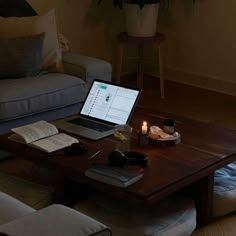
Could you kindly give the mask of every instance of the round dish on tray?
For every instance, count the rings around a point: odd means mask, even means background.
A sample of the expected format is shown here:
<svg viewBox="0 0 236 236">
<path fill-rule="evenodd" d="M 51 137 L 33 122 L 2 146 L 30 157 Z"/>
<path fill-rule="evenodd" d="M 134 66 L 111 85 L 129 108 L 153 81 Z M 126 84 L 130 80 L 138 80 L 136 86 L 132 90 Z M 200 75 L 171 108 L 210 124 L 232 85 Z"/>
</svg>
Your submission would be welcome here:
<svg viewBox="0 0 236 236">
<path fill-rule="evenodd" d="M 150 131 L 148 135 L 151 140 L 151 141 L 155 142 L 159 142 L 171 144 L 176 144 L 180 143 L 181 139 L 181 137 L 180 133 L 176 132 L 172 135 L 168 135 L 165 137 L 161 137 L 158 135 L 154 134 L 153 135 Z"/>
</svg>

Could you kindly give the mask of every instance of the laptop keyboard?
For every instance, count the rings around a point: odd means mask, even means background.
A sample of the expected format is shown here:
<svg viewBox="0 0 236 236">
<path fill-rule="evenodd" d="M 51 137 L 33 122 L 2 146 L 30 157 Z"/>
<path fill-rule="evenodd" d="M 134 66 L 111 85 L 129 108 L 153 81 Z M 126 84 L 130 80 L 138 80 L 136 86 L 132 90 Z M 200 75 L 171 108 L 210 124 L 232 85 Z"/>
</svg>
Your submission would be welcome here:
<svg viewBox="0 0 236 236">
<path fill-rule="evenodd" d="M 103 132 L 113 129 L 113 127 L 103 124 L 99 123 L 96 123 L 96 122 L 81 118 L 78 118 L 71 120 L 68 122 L 75 124 L 88 128 L 101 132 Z"/>
</svg>

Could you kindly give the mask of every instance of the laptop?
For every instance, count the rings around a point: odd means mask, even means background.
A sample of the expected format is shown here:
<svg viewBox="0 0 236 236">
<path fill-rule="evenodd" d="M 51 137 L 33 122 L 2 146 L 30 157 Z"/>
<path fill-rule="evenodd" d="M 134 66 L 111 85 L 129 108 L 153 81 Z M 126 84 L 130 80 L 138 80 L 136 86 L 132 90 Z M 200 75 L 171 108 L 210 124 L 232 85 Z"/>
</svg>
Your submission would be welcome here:
<svg viewBox="0 0 236 236">
<path fill-rule="evenodd" d="M 114 134 L 114 129 L 117 125 L 126 124 L 129 120 L 140 95 L 141 89 L 131 87 L 95 79 L 89 89 L 84 102 L 78 115 L 68 117 L 58 120 L 54 121 L 53 124 L 58 128 L 73 134 L 93 140 L 97 140 L 108 136 Z"/>
</svg>

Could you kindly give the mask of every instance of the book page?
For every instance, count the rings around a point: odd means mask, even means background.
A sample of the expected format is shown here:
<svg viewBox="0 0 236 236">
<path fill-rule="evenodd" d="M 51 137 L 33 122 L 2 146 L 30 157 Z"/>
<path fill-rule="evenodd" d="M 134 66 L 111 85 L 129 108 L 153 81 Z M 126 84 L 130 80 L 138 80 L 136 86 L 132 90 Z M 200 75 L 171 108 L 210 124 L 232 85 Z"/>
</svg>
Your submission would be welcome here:
<svg viewBox="0 0 236 236">
<path fill-rule="evenodd" d="M 59 150 L 65 147 L 69 146 L 74 143 L 78 143 L 79 142 L 78 139 L 75 138 L 64 133 L 60 133 L 53 136 L 51 136 L 47 138 L 39 140 L 29 144 L 31 146 L 47 152 L 51 152 Z"/>
<path fill-rule="evenodd" d="M 20 142 L 26 143 L 30 143 L 39 139 L 40 139 L 53 135 L 57 134 L 58 132 L 57 128 L 52 124 L 48 122 L 42 120 L 31 124 L 15 128 L 12 129 L 13 132 L 22 137 L 18 137 L 18 142 L 20 138 L 21 139 L 23 140 Z"/>
</svg>

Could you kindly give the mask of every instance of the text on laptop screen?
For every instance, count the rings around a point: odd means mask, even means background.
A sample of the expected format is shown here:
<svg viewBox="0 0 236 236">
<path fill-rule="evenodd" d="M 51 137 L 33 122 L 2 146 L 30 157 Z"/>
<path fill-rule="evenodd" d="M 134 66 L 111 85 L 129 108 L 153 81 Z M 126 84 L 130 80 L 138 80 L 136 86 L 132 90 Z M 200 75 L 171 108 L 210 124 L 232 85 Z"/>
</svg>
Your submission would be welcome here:
<svg viewBox="0 0 236 236">
<path fill-rule="evenodd" d="M 80 113 L 81 114 L 100 119 L 117 124 L 125 124 L 127 121 L 134 105 L 139 94 L 138 90 L 127 88 L 116 85 L 95 81 L 87 97 Z"/>
</svg>

